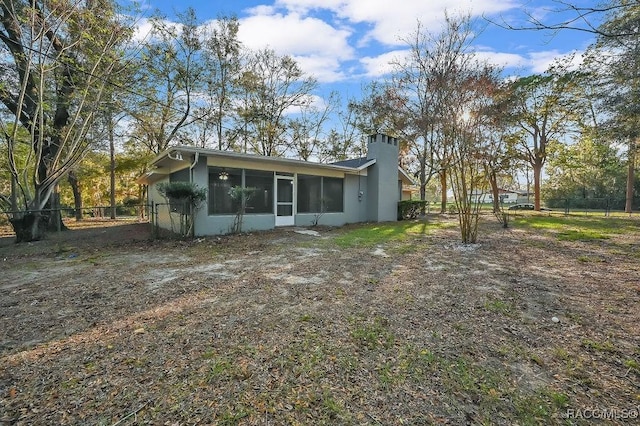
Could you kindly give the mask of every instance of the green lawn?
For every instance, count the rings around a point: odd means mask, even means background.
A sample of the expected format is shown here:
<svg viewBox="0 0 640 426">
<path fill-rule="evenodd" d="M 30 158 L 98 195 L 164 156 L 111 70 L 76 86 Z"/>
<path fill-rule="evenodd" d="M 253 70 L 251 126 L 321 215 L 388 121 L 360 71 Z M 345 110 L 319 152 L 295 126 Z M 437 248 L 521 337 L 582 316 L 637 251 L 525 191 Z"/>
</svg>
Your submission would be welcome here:
<svg viewBox="0 0 640 426">
<path fill-rule="evenodd" d="M 514 226 L 524 227 L 549 232 L 555 235 L 557 239 L 567 241 L 589 241 L 607 239 L 614 235 L 618 235 L 630 232 L 637 232 L 640 225 L 639 221 L 631 219 L 604 217 L 564 216 L 536 215 L 524 215 L 513 218 L 512 222 Z"/>
<path fill-rule="evenodd" d="M 406 240 L 410 236 L 426 235 L 439 229 L 449 228 L 456 225 L 450 222 L 446 222 L 438 220 L 423 220 L 419 221 L 404 221 L 388 223 L 359 225 L 351 228 L 334 239 L 335 244 L 343 248 L 354 247 L 373 247 L 382 243 Z"/>
</svg>

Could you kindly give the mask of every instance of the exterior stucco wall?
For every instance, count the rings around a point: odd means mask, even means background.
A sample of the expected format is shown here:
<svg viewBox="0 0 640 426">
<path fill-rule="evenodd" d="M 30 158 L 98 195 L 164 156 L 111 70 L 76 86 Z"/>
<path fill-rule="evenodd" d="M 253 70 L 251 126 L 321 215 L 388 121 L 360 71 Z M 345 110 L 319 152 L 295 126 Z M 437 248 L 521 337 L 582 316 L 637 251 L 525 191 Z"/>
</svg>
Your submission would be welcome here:
<svg viewBox="0 0 640 426">
<path fill-rule="evenodd" d="M 283 161 L 275 161 L 271 159 L 226 157 L 222 155 L 190 152 L 187 156 L 184 151 L 179 159 L 162 163 L 164 173 L 176 173 L 203 188 L 209 188 L 209 168 L 213 166 L 266 171 L 289 174 L 295 176 L 299 174 L 343 178 L 343 212 L 335 213 L 324 213 L 319 217 L 318 225 L 339 226 L 349 223 L 372 221 L 397 221 L 397 204 L 401 194 L 401 185 L 398 180 L 398 151 L 397 140 L 381 135 L 377 135 L 370 140 L 368 158 L 377 160 L 375 164 L 366 168 L 346 171 L 321 165 Z M 195 236 L 228 234 L 232 229 L 236 215 L 209 215 L 208 198 L 196 213 L 194 231 Z M 244 214 L 242 231 L 254 231 L 274 229 L 276 220 L 275 214 Z M 168 182 L 171 178 L 167 175 L 149 185 L 149 200 L 154 203 L 166 204 L 166 200 L 157 191 L 157 183 Z M 295 226 L 310 226 L 316 221 L 317 213 L 296 213 L 294 204 Z M 165 205 L 158 209 L 157 215 L 158 225 L 166 229 L 171 229 L 171 219 L 169 207 Z M 179 215 L 174 214 L 174 222 L 179 220 Z"/>
<path fill-rule="evenodd" d="M 163 229 L 171 230 L 171 223 L 170 210 L 166 200 L 157 190 L 157 185 L 161 183 L 169 183 L 169 175 L 167 177 L 156 182 L 148 187 L 148 199 L 154 210 L 154 218 L 152 219 L 157 226 Z M 179 221 L 179 216 L 174 214 L 174 221 L 177 217 Z"/>
<path fill-rule="evenodd" d="M 218 235 L 231 233 L 236 215 L 208 215 L 208 193 L 207 191 L 207 199 L 202 205 L 197 214 L 194 228 L 196 236 Z M 242 222 L 242 231 L 247 232 L 273 229 L 275 226 L 275 216 L 272 214 L 244 214 Z M 192 176 L 193 182 L 200 187 L 208 188 L 209 182 L 209 158 L 201 156 L 193 169 Z"/>
<path fill-rule="evenodd" d="M 196 218 L 195 236 L 218 235 L 228 234 L 232 231 L 235 215 L 206 215 L 206 206 L 204 213 Z M 265 230 L 269 230 L 275 228 L 275 216 L 272 214 L 248 214 L 243 216 L 242 227 L 242 232 L 248 232 Z"/>
<path fill-rule="evenodd" d="M 400 190 L 398 184 L 398 150 L 397 139 L 391 138 L 379 134 L 369 138 L 368 153 L 367 158 L 376 158 L 376 163 L 369 169 L 368 180 L 368 208 L 369 212 L 368 219 L 375 222 L 392 221 L 397 221 L 397 204 L 400 199 Z"/>
<path fill-rule="evenodd" d="M 324 213 L 319 216 L 317 223 L 318 225 L 333 226 L 341 226 L 348 222 L 345 221 L 345 213 Z M 314 223 L 318 214 L 310 213 L 300 213 L 295 215 L 295 226 L 301 226 L 306 227 L 314 225 Z"/>
<path fill-rule="evenodd" d="M 345 214 L 345 223 L 351 223 L 364 222 L 368 220 L 367 191 L 367 176 L 357 175 L 347 175 L 345 178 L 345 184 L 344 188 L 345 198 L 344 208 Z"/>
<path fill-rule="evenodd" d="M 366 184 L 367 176 L 349 175 L 345 175 L 344 179 L 343 194 L 343 212 L 339 213 L 322 213 L 316 222 L 320 225 L 331 226 L 341 226 L 348 223 L 355 223 L 367 221 Z M 298 226 L 310 226 L 314 224 L 317 214 L 311 213 L 297 213 L 295 216 L 295 224 Z M 359 195 L 361 191 L 363 195 Z"/>
</svg>

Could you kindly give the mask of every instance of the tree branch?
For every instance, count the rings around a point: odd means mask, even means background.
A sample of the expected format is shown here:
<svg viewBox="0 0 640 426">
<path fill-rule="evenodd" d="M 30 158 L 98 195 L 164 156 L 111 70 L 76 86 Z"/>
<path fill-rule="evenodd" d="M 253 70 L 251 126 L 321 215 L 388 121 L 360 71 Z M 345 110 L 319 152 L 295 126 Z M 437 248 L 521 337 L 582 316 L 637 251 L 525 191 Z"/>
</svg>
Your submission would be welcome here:
<svg viewBox="0 0 640 426">
<path fill-rule="evenodd" d="M 606 31 L 599 27 L 593 24 L 594 20 L 598 19 L 598 15 L 606 14 L 621 9 L 630 8 L 638 5 L 636 3 L 629 4 L 613 3 L 608 6 L 598 7 L 580 7 L 563 0 L 553 0 L 562 7 L 551 11 L 557 14 L 567 13 L 571 12 L 575 16 L 553 23 L 546 23 L 537 18 L 529 10 L 524 12 L 527 17 L 528 25 L 519 26 L 515 26 L 507 22 L 504 17 L 500 17 L 500 23 L 485 16 L 483 16 L 485 20 L 501 28 L 516 31 L 533 31 L 547 30 L 556 33 L 561 30 L 569 30 L 585 32 L 601 36 L 607 38 L 612 38 L 634 36 L 638 34 L 637 30 L 623 31 L 616 33 Z M 578 25 L 581 21 L 583 25 Z"/>
</svg>

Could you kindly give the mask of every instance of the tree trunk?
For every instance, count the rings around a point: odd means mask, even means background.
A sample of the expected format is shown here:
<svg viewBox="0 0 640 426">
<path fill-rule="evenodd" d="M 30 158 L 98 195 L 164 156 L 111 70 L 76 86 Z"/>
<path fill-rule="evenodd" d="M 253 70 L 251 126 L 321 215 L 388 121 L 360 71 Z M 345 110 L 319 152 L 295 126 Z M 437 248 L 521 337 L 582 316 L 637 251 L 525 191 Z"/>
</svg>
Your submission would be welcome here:
<svg viewBox="0 0 640 426">
<path fill-rule="evenodd" d="M 498 185 L 497 184 L 497 178 L 496 173 L 492 171 L 488 174 L 488 178 L 491 188 L 492 195 L 493 199 L 493 213 L 499 213 L 501 209 L 501 203 Z"/>
<path fill-rule="evenodd" d="M 43 228 L 44 230 L 52 232 L 59 232 L 68 230 L 62 219 L 60 200 L 60 195 L 57 184 L 55 189 L 52 193 L 45 207 L 46 214 L 41 217 L 38 222 L 42 222 L 38 226 Z M 36 238 L 41 240 L 41 237 Z"/>
<path fill-rule="evenodd" d="M 74 212 L 76 221 L 81 221 L 83 217 L 82 206 L 82 198 L 77 176 L 74 171 L 69 171 L 67 178 L 72 190 L 74 198 Z"/>
<path fill-rule="evenodd" d="M 10 198 L 11 210 L 12 212 L 16 212 L 18 209 L 17 199 L 17 195 L 18 185 L 15 177 L 12 173 L 11 180 L 11 194 Z"/>
<path fill-rule="evenodd" d="M 446 169 L 442 169 L 440 172 L 441 194 L 441 214 L 443 214 L 447 212 L 447 174 Z"/>
<path fill-rule="evenodd" d="M 629 146 L 628 161 L 628 172 L 627 179 L 626 192 L 625 213 L 632 213 L 633 207 L 633 202 L 635 175 L 635 158 L 636 150 L 635 141 L 631 141 Z"/>
<path fill-rule="evenodd" d="M 532 165 L 533 166 L 534 182 L 534 211 L 540 211 L 541 207 L 541 175 L 543 164 L 540 159 L 536 159 Z"/>
<path fill-rule="evenodd" d="M 139 185 L 138 188 L 138 199 L 139 199 L 141 204 L 140 204 L 138 208 L 139 210 L 139 219 L 142 220 L 145 218 L 145 209 L 144 204 L 145 204 L 147 200 L 147 193 L 148 189 L 146 185 Z M 150 220 L 154 220 L 156 218 L 149 218 Z"/>
<path fill-rule="evenodd" d="M 37 213 L 28 213 L 19 218 L 10 218 L 9 220 L 16 235 L 16 243 L 35 241 L 41 240 L 44 236 L 43 218 L 40 213 L 36 212 Z"/>
<path fill-rule="evenodd" d="M 115 158 L 115 150 L 114 133 L 112 117 L 110 115 L 108 118 L 108 125 L 110 152 L 110 201 L 111 219 L 116 219 L 116 205 L 115 192 L 116 182 L 115 169 L 116 165 Z"/>
<path fill-rule="evenodd" d="M 420 201 L 426 201 L 426 187 L 427 183 L 426 174 L 426 160 L 423 154 L 423 157 L 420 163 Z M 425 216 L 426 214 L 426 203 L 422 203 L 420 215 Z"/>
</svg>

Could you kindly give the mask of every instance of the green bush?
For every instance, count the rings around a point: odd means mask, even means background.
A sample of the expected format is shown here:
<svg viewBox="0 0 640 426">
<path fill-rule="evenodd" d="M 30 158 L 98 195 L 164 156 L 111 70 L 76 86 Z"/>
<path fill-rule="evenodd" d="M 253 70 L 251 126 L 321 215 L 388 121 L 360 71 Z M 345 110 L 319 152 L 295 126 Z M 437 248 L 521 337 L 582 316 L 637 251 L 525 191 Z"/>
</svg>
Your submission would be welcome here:
<svg viewBox="0 0 640 426">
<path fill-rule="evenodd" d="M 158 185 L 157 190 L 164 196 L 170 199 L 175 200 L 188 201 L 193 205 L 197 205 L 206 199 L 206 188 L 200 188 L 194 183 L 182 181 L 176 181 L 178 182 L 162 183 Z"/>
<path fill-rule="evenodd" d="M 414 219 L 418 217 L 423 209 L 427 209 L 426 208 L 428 201 L 418 200 L 403 200 L 398 202 L 398 220 L 405 220 Z"/>
</svg>

